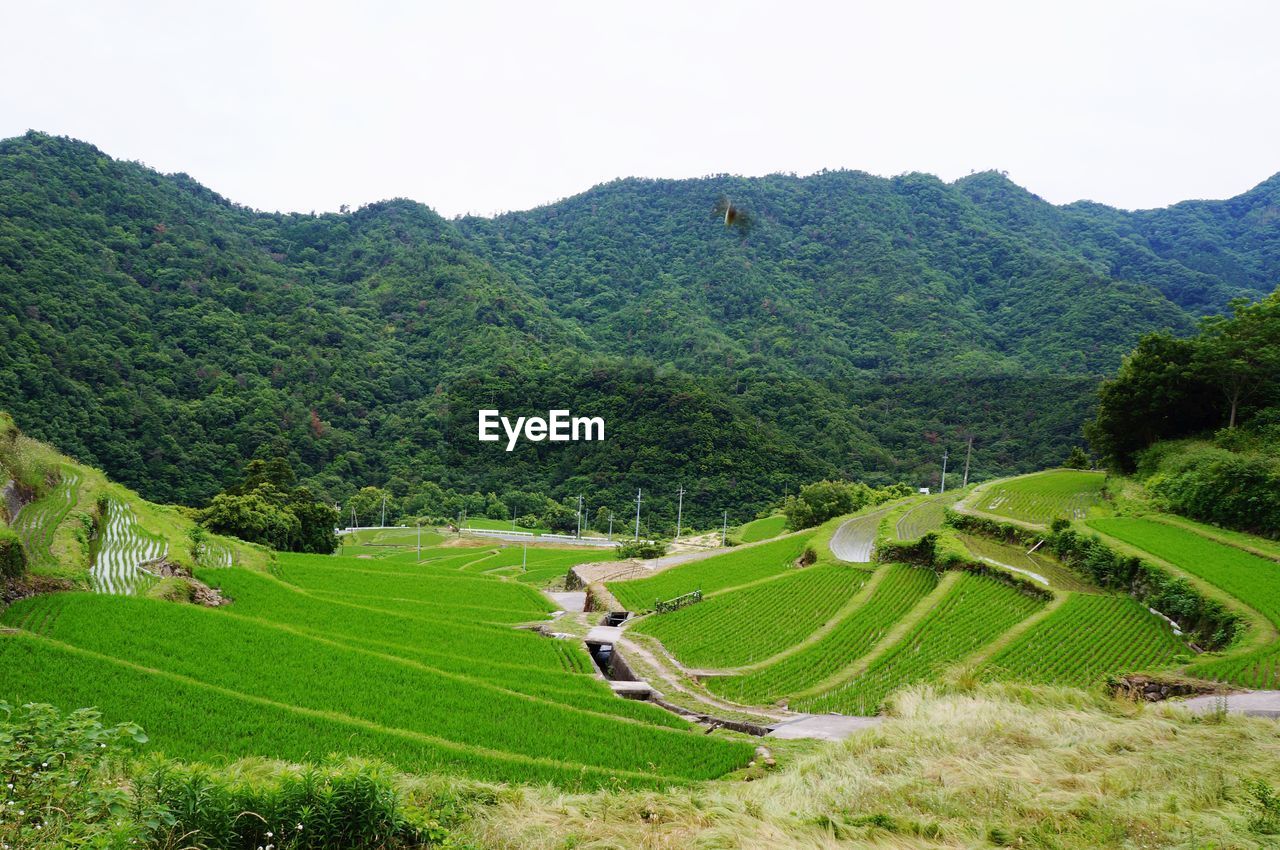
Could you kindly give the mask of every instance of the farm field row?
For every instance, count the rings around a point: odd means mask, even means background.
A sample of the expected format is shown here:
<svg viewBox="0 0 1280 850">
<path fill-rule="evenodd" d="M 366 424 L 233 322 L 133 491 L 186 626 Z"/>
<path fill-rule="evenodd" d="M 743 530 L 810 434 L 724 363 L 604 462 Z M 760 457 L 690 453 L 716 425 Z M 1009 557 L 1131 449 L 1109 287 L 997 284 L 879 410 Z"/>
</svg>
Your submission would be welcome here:
<svg viewBox="0 0 1280 850">
<path fill-rule="evenodd" d="M 766 666 L 738 675 L 708 678 L 705 685 L 713 693 L 742 704 L 770 704 L 815 686 L 833 676 L 871 650 L 906 613 L 913 609 L 936 586 L 937 576 L 933 571 L 901 565 L 888 565 L 879 569 L 869 594 L 858 606 L 815 642 Z"/>
<path fill-rule="evenodd" d="M 730 667 L 752 663 L 769 657 L 801 641 L 829 620 L 866 581 L 870 572 L 842 565 L 826 564 L 785 573 L 775 579 L 710 597 L 699 603 L 667 613 L 651 614 L 632 625 L 629 629 L 654 636 L 685 665 L 703 667 Z"/>
<path fill-rule="evenodd" d="M 820 713 L 832 711 L 851 714 L 874 714 L 892 691 L 906 684 L 930 680 L 978 650 L 1033 613 L 1045 603 L 998 581 L 966 572 L 948 575 L 953 584 L 936 606 L 927 612 L 904 636 L 873 659 L 865 670 L 822 694 L 795 700 L 792 707 L 798 710 Z"/>
<path fill-rule="evenodd" d="M 547 608 L 539 593 L 517 583 L 470 576 L 381 574 L 383 589 L 405 603 L 396 611 L 354 594 L 343 599 L 337 578 L 366 561 L 351 559 L 327 569 L 317 556 L 280 555 L 282 579 L 238 569 L 203 570 L 200 575 L 237 599 L 231 608 L 213 610 L 142 599 L 70 594 L 24 601 L 6 611 L 2 621 L 25 631 L 0 639 L 6 673 L 0 698 L 42 699 L 65 705 L 98 704 L 111 716 L 135 720 L 148 729 L 160 750 L 200 759 L 249 754 L 296 759 L 345 747 L 351 737 L 356 751 L 379 755 L 406 770 L 431 770 L 447 765 L 484 778 L 594 786 L 612 783 L 647 785 L 708 779 L 746 763 L 752 749 L 744 743 L 688 732 L 685 722 L 653 706 L 615 699 L 603 682 L 577 671 L 588 669 L 581 647 L 506 627 L 467 623 L 472 608 L 489 604 L 480 590 L 486 588 L 528 619 L 541 618 Z M 175 704 L 192 708 L 181 715 L 199 728 L 176 729 L 167 718 Z M 345 577 L 363 593 L 378 573 L 349 573 Z M 104 678 L 129 683 L 118 700 Z"/>
<path fill-rule="evenodd" d="M 670 568 L 649 577 L 632 581 L 607 583 L 608 589 L 628 611 L 649 611 L 657 600 L 667 600 L 697 590 L 707 594 L 778 575 L 792 568 L 814 533 L 810 533 L 787 536 L 775 541 L 753 545 L 709 558 Z"/>
<path fill-rule="evenodd" d="M 736 536 L 744 543 L 754 543 L 775 537 L 785 532 L 787 528 L 787 520 L 784 515 L 778 514 L 754 520 L 743 525 L 736 530 Z"/>
<path fill-rule="evenodd" d="M 993 656 L 982 668 L 983 678 L 1086 687 L 1104 679 L 1109 675 L 1158 669 L 1190 655 L 1188 649 L 1165 621 L 1154 615 L 1131 597 L 1072 593 L 1062 605 Z"/>
<path fill-rule="evenodd" d="M 55 530 L 76 503 L 79 495 L 80 475 L 71 467 L 63 467 L 60 471 L 60 480 L 50 493 L 42 499 L 28 504 L 19 510 L 11 526 L 18 533 L 30 562 L 37 567 L 50 566 L 55 561 L 51 549 Z"/>
<path fill-rule="evenodd" d="M 941 494 L 927 499 L 904 513 L 897 521 L 894 528 L 895 536 L 898 540 L 914 540 L 931 531 L 935 531 L 942 527 L 946 516 L 946 510 L 957 502 L 964 493 L 960 489 L 949 493 Z"/>
<path fill-rule="evenodd" d="M 1140 549 L 1212 584 L 1257 611 L 1280 629 L 1280 563 L 1210 539 L 1186 527 L 1137 517 L 1112 517 L 1088 521 L 1090 527 Z M 1280 687 L 1280 645 L 1273 643 L 1251 651 L 1210 657 L 1190 666 L 1189 673 L 1249 687 L 1270 689 Z"/>
<path fill-rule="evenodd" d="M 1056 518 L 1085 519 L 1102 503 L 1101 490 L 1105 480 L 1105 473 L 1100 472 L 1069 470 L 1050 470 L 992 484 L 976 493 L 971 502 L 974 508 L 989 514 L 1046 527 Z"/>
<path fill-rule="evenodd" d="M 998 565 L 1006 566 L 1025 575 L 1032 574 L 1047 580 L 1039 583 L 1054 589 L 1090 593 L 1102 592 L 1099 588 L 1084 577 L 1051 557 L 1042 555 L 1038 552 L 1029 554 L 1021 547 L 977 535 L 960 533 L 957 537 L 974 557 Z"/>
</svg>

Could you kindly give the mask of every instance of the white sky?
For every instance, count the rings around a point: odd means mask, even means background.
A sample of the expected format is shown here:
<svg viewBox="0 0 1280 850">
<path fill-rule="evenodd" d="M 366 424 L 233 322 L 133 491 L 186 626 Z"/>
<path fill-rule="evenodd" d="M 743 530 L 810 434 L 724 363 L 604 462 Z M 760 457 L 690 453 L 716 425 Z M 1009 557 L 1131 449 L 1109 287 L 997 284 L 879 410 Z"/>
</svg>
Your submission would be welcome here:
<svg viewBox="0 0 1280 850">
<path fill-rule="evenodd" d="M 87 140 L 117 158 L 137 159 L 163 171 L 184 171 L 232 200 L 268 210 L 329 210 L 395 196 L 413 197 L 448 215 L 529 208 L 619 176 L 687 177 L 720 172 L 751 174 L 847 167 L 885 175 L 922 170 L 950 179 L 993 166 L 1054 203 L 1086 198 L 1128 208 L 1159 206 L 1186 198 L 1236 195 L 1280 170 L 1280 3 L 1196 2 L 827 3 L 619 2 L 224 2 L 186 3 L 5 2 L 0 17 L 0 137 L 34 128 Z"/>
</svg>

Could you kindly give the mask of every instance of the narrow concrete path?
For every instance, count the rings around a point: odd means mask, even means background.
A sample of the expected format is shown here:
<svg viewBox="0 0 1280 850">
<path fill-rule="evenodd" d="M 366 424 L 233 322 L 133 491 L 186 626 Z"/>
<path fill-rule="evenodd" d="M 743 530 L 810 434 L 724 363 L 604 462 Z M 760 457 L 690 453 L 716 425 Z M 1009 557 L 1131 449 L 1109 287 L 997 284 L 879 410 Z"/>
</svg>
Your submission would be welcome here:
<svg viewBox="0 0 1280 850">
<path fill-rule="evenodd" d="M 813 738 L 832 741 L 842 741 L 856 732 L 875 727 L 885 720 L 881 717 L 850 716 L 835 714 L 825 715 L 802 715 L 794 719 L 785 721 L 779 724 L 770 732 L 769 737 L 788 739 Z"/>
<path fill-rule="evenodd" d="M 1221 696 L 1210 695 L 1188 698 L 1180 704 L 1197 714 L 1208 714 L 1219 710 L 1219 706 L 1225 703 L 1227 713 L 1258 717 L 1280 718 L 1280 691 L 1270 690 L 1261 690 Z"/>
<path fill-rule="evenodd" d="M 586 598 L 586 591 L 558 592 L 543 591 L 546 596 L 563 611 L 574 613 L 580 613 L 585 610 Z"/>
</svg>

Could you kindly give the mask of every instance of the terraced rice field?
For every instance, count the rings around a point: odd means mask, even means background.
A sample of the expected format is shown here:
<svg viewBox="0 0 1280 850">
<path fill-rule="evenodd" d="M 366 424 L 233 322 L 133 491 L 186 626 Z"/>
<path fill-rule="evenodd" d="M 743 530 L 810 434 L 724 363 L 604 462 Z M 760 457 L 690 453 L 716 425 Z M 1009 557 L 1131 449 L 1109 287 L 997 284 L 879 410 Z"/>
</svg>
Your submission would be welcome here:
<svg viewBox="0 0 1280 850">
<path fill-rule="evenodd" d="M 90 571 L 93 588 L 99 592 L 111 594 L 134 594 L 154 583 L 154 577 L 141 568 L 143 564 L 161 557 L 167 553 L 167 542 L 141 529 L 129 505 L 109 498 L 97 553 Z"/>
<path fill-rule="evenodd" d="M 791 708 L 815 713 L 830 712 L 865 715 L 875 713 L 892 691 L 912 683 L 932 680 L 977 651 L 1045 604 L 997 581 L 970 573 L 952 573 L 947 576 L 953 584 L 935 608 L 926 613 L 903 637 L 872 660 L 865 671 L 819 695 L 795 699 Z"/>
<path fill-rule="evenodd" d="M 839 526 L 831 538 L 830 549 L 833 555 L 840 560 L 849 563 L 869 563 L 872 559 L 874 544 L 880 521 L 888 509 L 884 509 L 875 512 L 852 518 Z"/>
<path fill-rule="evenodd" d="M 868 571 L 839 565 L 822 565 L 786 573 L 776 579 L 712 596 L 699 603 L 668 613 L 652 614 L 632 625 L 629 630 L 651 635 L 661 640 L 666 649 L 688 667 L 734 667 L 765 659 L 801 641 L 827 622 L 857 591 L 870 576 Z"/>
<path fill-rule="evenodd" d="M 50 566 L 56 562 L 51 550 L 55 531 L 65 518 L 78 499 L 80 475 L 71 468 L 66 467 L 60 470 L 60 481 L 47 496 L 22 507 L 15 516 L 12 526 L 19 535 L 30 563 L 39 567 Z"/>
<path fill-rule="evenodd" d="M 895 535 L 898 540 L 914 540 L 931 531 L 935 531 L 943 526 L 946 510 L 953 505 L 963 495 L 963 491 L 954 491 L 927 499 L 901 516 L 895 525 Z"/>
<path fill-rule="evenodd" d="M 1062 605 L 995 654 L 984 666 L 981 672 L 984 678 L 1071 685 L 1085 687 L 1104 681 L 1108 675 L 1156 669 L 1170 664 L 1190 651 L 1167 624 L 1129 596 L 1072 594 Z"/>
<path fill-rule="evenodd" d="M 742 704 L 771 704 L 816 686 L 836 675 L 869 652 L 892 629 L 893 625 L 921 602 L 936 587 L 937 577 L 934 571 L 900 565 L 881 567 L 872 592 L 862 602 L 817 639 L 795 652 L 769 664 L 739 675 L 709 678 L 704 683 L 715 694 Z"/>
<path fill-rule="evenodd" d="M 1008 544 L 977 535 L 957 534 L 959 539 L 973 556 L 985 562 L 1004 567 L 1053 589 L 1092 593 L 1100 592 L 1096 585 L 1050 556 L 1039 551 L 1029 554 L 1022 547 Z"/>
<path fill-rule="evenodd" d="M 98 704 L 108 719 L 137 721 L 147 729 L 155 746 L 172 756 L 202 760 L 251 755 L 306 761 L 335 750 L 379 757 L 409 772 L 449 770 L 488 780 L 550 782 L 567 788 L 621 786 L 651 787 L 701 781 L 745 765 L 753 749 L 748 743 L 691 731 L 683 720 L 648 704 L 616 699 L 604 683 L 585 673 L 588 663 L 581 646 L 500 625 L 478 623 L 470 611 L 489 606 L 538 620 L 546 610 L 539 593 L 517 583 L 432 570 L 415 581 L 384 564 L 375 587 L 364 587 L 369 560 L 281 555 L 281 578 L 236 568 L 200 571 L 200 577 L 221 587 L 237 601 L 227 608 L 207 609 L 136 598 L 65 594 L 22 601 L 0 616 L 0 623 L 23 631 L 0 637 L 0 699 L 41 700 L 68 707 Z M 333 589 L 338 579 L 321 559 L 348 570 L 348 589 L 394 593 L 377 602 Z M 385 598 L 405 603 L 392 610 Z"/>
<path fill-rule="evenodd" d="M 650 577 L 632 581 L 607 583 L 608 589 L 628 611 L 649 611 L 657 600 L 666 600 L 697 590 L 707 594 L 778 575 L 792 568 L 814 534 L 810 533 L 787 536 L 775 541 L 732 550 L 725 554 L 666 569 Z"/>
<path fill-rule="evenodd" d="M 1115 517 L 1090 520 L 1088 526 L 1147 552 L 1219 588 L 1260 613 L 1280 629 L 1280 563 L 1204 537 L 1188 529 L 1141 518 Z M 1255 688 L 1280 688 L 1280 646 L 1274 643 L 1251 652 L 1207 659 L 1189 669 L 1193 674 Z"/>
<path fill-rule="evenodd" d="M 994 484 L 982 491 L 972 505 L 983 512 L 1046 527 L 1056 518 L 1084 519 L 1090 515 L 1090 509 L 1102 504 L 1101 489 L 1105 480 L 1105 474 L 1101 472 L 1066 470 L 1051 470 Z"/>
<path fill-rule="evenodd" d="M 773 538 L 785 532 L 787 527 L 786 517 L 782 515 L 774 515 L 751 521 L 741 526 L 737 533 L 738 538 L 744 543 L 751 543 Z"/>
</svg>

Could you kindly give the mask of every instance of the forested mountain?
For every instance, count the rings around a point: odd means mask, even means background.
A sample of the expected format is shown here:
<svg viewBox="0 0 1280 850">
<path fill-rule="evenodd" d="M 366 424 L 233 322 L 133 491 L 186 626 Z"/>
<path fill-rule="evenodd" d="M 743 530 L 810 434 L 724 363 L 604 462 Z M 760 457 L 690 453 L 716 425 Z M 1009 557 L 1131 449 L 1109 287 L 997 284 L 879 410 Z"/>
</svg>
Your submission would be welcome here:
<svg viewBox="0 0 1280 850">
<path fill-rule="evenodd" d="M 820 475 L 930 483 L 944 446 L 956 453 L 973 433 L 978 474 L 1030 469 L 1062 458 L 1088 416 L 1096 383 L 1147 330 L 1189 334 L 1198 314 L 1223 310 L 1230 297 L 1268 292 L 1280 276 L 1280 178 L 1235 199 L 1130 214 L 1093 204 L 1051 206 L 992 172 L 947 184 L 923 174 L 882 179 L 855 172 L 674 181 L 620 180 L 552 205 L 490 219 L 444 220 L 419 203 L 395 199 L 337 215 L 270 214 L 239 207 L 188 178 L 118 161 L 82 142 L 32 133 L 0 143 L 0 408 L 12 410 L 23 429 L 106 471 L 155 500 L 198 503 L 234 480 L 249 457 L 286 456 L 312 490 L 339 501 L 366 483 L 408 492 L 420 480 L 476 489 L 536 488 L 622 507 L 639 486 L 655 492 L 652 507 L 664 512 L 667 492 L 683 481 L 694 521 L 706 521 L 725 506 L 748 510 Z M 475 410 L 483 405 L 522 415 L 557 407 L 607 418 L 604 444 L 523 444 L 512 453 L 475 439 Z M 740 204 L 755 225 L 743 234 L 710 215 L 721 194 Z"/>
</svg>

